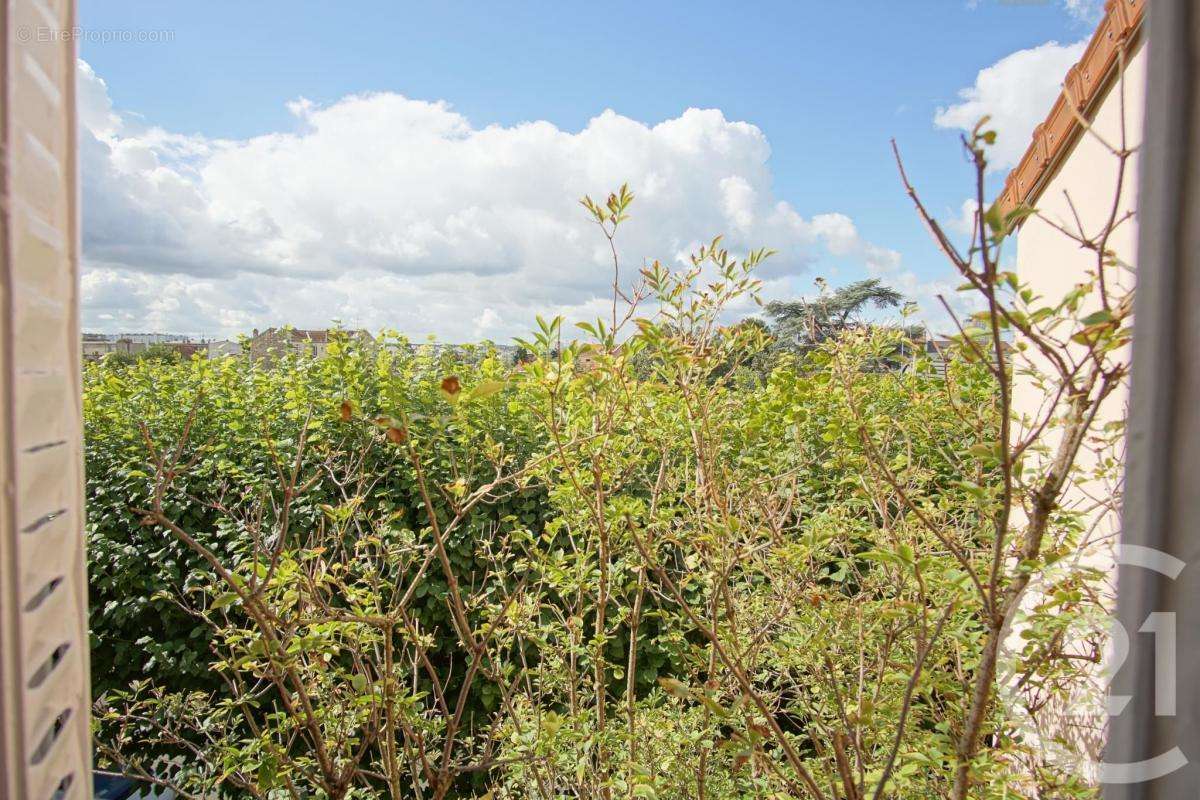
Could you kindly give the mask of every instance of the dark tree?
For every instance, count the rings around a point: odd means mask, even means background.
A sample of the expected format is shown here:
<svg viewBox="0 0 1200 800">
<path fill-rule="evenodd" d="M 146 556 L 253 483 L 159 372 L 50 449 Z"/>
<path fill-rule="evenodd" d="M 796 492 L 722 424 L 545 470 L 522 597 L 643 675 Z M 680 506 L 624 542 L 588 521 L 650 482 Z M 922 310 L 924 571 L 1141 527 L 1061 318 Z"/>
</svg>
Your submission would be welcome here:
<svg viewBox="0 0 1200 800">
<path fill-rule="evenodd" d="M 857 281 L 827 293 L 824 280 L 816 281 L 823 291 L 812 300 L 777 301 L 767 304 L 766 311 L 772 322 L 771 329 L 778 348 L 796 352 L 804 352 L 846 330 L 862 324 L 861 313 L 870 306 L 879 309 L 900 307 L 904 300 L 903 295 L 875 278 Z"/>
</svg>

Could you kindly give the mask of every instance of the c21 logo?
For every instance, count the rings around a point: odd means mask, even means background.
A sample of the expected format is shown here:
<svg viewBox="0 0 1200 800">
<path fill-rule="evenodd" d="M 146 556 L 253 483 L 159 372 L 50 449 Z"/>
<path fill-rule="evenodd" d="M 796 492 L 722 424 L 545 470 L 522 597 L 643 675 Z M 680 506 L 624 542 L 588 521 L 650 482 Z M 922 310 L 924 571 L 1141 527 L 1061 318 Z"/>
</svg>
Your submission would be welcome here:
<svg viewBox="0 0 1200 800">
<path fill-rule="evenodd" d="M 1124 713 L 1133 697 L 1109 693 L 1110 682 L 1124 664 L 1130 652 L 1130 633 L 1109 613 L 1073 618 L 1066 628 L 1057 632 L 1060 658 L 1090 661 L 1085 652 L 1072 652 L 1070 648 L 1084 642 L 1107 641 L 1107 653 L 1090 673 L 1086 668 L 1069 673 L 1070 687 L 1059 686 L 1059 706 L 1049 706 L 1030 701 L 1035 686 L 1025 650 L 1027 638 L 1022 635 L 1039 613 L 1037 601 L 1052 596 L 1056 585 L 1082 565 L 1057 563 L 1036 574 L 1022 595 L 1021 611 L 1013 616 L 1003 637 L 997 678 L 998 694 L 1017 726 L 1018 734 L 1045 759 L 1100 784 L 1132 784 L 1156 779 L 1182 768 L 1188 761 L 1178 745 L 1149 759 L 1130 763 L 1105 762 L 1098 756 L 1107 728 L 1107 719 Z M 1155 716 L 1175 716 L 1177 683 L 1176 622 L 1175 612 L 1154 611 L 1143 620 L 1136 632 L 1154 636 L 1155 693 L 1153 700 Z M 1116 553 L 1114 565 L 1149 569 L 1174 580 L 1187 565 L 1180 559 L 1152 548 L 1123 544 Z M 1071 695 L 1062 699 L 1064 687 Z"/>
</svg>

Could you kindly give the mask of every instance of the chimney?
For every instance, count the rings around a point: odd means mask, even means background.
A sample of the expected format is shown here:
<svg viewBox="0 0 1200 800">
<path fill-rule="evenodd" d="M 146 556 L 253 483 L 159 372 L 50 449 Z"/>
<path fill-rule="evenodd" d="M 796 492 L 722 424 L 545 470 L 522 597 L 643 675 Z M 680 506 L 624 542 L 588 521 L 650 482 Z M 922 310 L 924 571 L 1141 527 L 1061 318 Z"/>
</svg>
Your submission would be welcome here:
<svg viewBox="0 0 1200 800">
<path fill-rule="evenodd" d="M 254 337 L 258 337 L 259 335 L 259 330 L 255 327 L 252 331 L 252 336 Z"/>
</svg>

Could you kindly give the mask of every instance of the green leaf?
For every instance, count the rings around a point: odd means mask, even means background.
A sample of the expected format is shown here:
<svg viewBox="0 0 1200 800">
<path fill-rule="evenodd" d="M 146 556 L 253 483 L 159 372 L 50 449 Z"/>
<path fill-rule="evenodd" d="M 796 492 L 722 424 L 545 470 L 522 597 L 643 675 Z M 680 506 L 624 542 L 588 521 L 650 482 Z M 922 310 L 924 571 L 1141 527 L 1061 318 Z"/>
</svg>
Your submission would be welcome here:
<svg viewBox="0 0 1200 800">
<path fill-rule="evenodd" d="M 863 559 L 880 563 L 895 564 L 899 563 L 899 559 L 896 554 L 889 552 L 877 550 L 870 550 L 859 554 Z"/>
<path fill-rule="evenodd" d="M 228 592 L 217 597 L 210 606 L 210 610 L 218 610 L 226 607 L 236 602 L 240 599 L 236 592 Z"/>
<path fill-rule="evenodd" d="M 991 231 L 995 234 L 1000 234 L 1005 232 L 1004 222 L 1001 216 L 998 204 L 994 204 L 985 212 L 984 219 Z"/>
<path fill-rule="evenodd" d="M 1110 311 L 1102 309 L 1085 316 L 1080 323 L 1086 326 L 1091 326 L 1111 322 L 1113 317 Z"/>
<path fill-rule="evenodd" d="M 498 380 L 485 380 L 474 387 L 468 394 L 467 399 L 476 400 L 483 399 L 493 395 L 503 390 L 507 386 L 506 382 Z"/>
</svg>

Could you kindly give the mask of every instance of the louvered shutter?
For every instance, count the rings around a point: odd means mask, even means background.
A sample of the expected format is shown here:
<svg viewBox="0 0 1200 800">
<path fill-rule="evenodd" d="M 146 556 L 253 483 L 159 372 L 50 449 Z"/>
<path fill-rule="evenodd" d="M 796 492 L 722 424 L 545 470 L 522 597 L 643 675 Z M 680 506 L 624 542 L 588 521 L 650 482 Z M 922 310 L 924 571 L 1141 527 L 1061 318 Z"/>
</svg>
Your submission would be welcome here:
<svg viewBox="0 0 1200 800">
<path fill-rule="evenodd" d="M 76 22 L 73 0 L 3 0 L 0 93 L 0 191 L 0 481 L 0 755 L 0 793 L 14 800 L 89 797 L 90 771 L 87 608 L 83 533 L 82 440 L 78 306 L 78 202 L 75 117 L 75 42 L 69 34 Z"/>
</svg>

